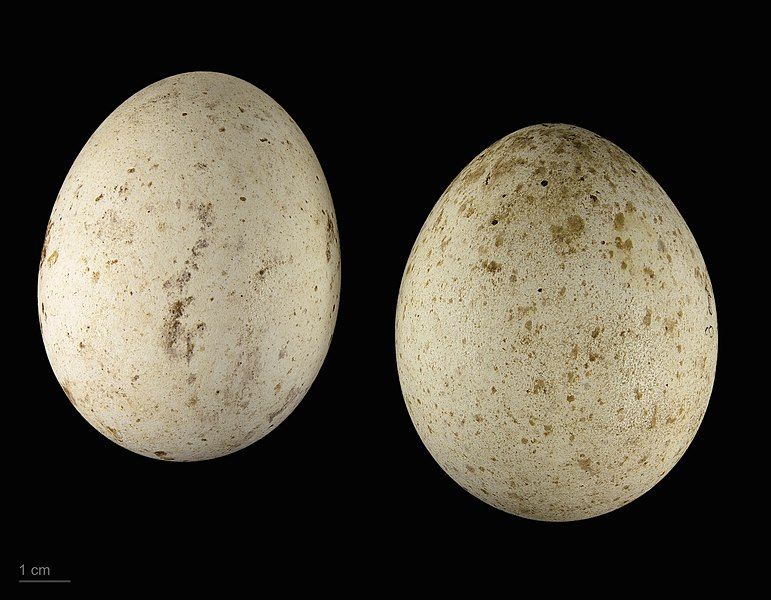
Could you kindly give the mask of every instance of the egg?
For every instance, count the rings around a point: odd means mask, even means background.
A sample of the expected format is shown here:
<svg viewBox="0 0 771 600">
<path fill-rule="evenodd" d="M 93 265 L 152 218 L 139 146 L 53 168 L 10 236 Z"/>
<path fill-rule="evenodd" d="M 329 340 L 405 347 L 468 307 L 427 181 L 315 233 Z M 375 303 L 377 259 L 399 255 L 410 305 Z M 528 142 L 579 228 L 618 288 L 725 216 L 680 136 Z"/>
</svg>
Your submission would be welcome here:
<svg viewBox="0 0 771 600">
<path fill-rule="evenodd" d="M 252 84 L 233 76 L 212 72 L 191 72 L 168 77 L 144 88 L 120 105 L 95 131 L 74 161 L 53 206 L 39 265 L 38 308 L 42 338 L 53 371 L 70 402 L 94 428 L 124 448 L 145 456 L 170 461 L 194 461 L 219 457 L 243 449 L 275 429 L 299 404 L 318 374 L 330 346 L 337 315 L 340 287 L 340 250 L 335 211 L 329 189 L 317 157 L 300 128 L 277 102 Z"/>
<path fill-rule="evenodd" d="M 441 468 L 464 489 L 486 503 L 513 515 L 541 521 L 570 521 L 594 517 L 622 507 L 648 491 L 672 469 L 691 443 L 707 410 L 715 375 L 718 342 L 715 299 L 704 260 L 688 226 L 667 194 L 638 162 L 611 142 L 583 128 L 564 124 L 541 124 L 514 131 L 473 158 L 441 195 L 418 235 L 406 265 L 399 292 L 395 326 L 398 374 L 406 406 L 420 439 Z"/>
</svg>

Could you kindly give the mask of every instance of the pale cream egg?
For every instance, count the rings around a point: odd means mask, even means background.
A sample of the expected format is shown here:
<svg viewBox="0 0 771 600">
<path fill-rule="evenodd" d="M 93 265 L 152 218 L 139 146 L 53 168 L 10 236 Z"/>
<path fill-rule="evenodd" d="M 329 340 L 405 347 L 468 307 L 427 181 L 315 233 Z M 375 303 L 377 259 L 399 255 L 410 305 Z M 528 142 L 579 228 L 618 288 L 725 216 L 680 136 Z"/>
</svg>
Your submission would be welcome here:
<svg viewBox="0 0 771 600">
<path fill-rule="evenodd" d="M 647 171 L 618 146 L 585 129 L 565 124 L 544 124 L 521 129 L 496 142 L 470 162 L 442 194 L 417 237 L 403 275 L 396 315 L 396 345 L 398 370 L 406 406 L 423 443 L 442 468 L 467 491 L 499 509 L 528 518 L 555 521 L 583 519 L 609 512 L 638 498 L 664 477 L 688 448 L 706 411 L 715 375 L 718 342 L 715 300 L 707 270 L 695 239 L 672 201 Z"/>
<path fill-rule="evenodd" d="M 246 447 L 276 428 L 302 400 L 321 368 L 333 334 L 339 302 L 340 280 L 339 240 L 333 202 L 321 167 L 304 133 L 280 105 L 254 85 L 233 76 L 211 72 L 192 72 L 169 77 L 146 87 L 121 104 L 97 129 L 75 160 L 56 199 L 45 236 L 38 279 L 38 309 L 43 340 L 53 371 L 73 405 L 96 429 L 125 448 L 147 456 L 174 462 L 216 458 Z"/>
</svg>

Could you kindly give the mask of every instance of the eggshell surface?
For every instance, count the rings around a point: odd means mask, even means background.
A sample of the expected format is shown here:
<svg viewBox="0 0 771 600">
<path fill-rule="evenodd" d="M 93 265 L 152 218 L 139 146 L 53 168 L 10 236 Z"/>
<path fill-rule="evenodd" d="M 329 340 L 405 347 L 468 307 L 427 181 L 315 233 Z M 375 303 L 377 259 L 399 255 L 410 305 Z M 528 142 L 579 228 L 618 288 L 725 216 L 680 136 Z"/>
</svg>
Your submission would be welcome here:
<svg viewBox="0 0 771 600">
<path fill-rule="evenodd" d="M 145 456 L 172 461 L 203 460 L 225 455 L 246 447 L 276 428 L 302 400 L 321 368 L 333 335 L 340 292 L 340 251 L 335 212 L 324 174 L 311 146 L 297 124 L 272 98 L 248 82 L 222 73 L 196 72 L 168 77 L 139 91 L 116 109 L 97 129 L 73 163 L 54 205 L 45 238 L 38 277 L 38 309 L 43 341 L 54 372 L 73 405 L 96 429 L 121 446 Z"/>
<path fill-rule="evenodd" d="M 565 521 L 594 517 L 621 507 L 648 491 L 670 471 L 692 441 L 707 409 L 715 375 L 717 352 L 716 308 L 710 279 L 695 239 L 672 201 L 646 170 L 619 147 L 586 129 L 564 124 L 544 124 L 521 129 L 492 144 L 461 171 L 436 203 L 418 236 L 408 260 L 399 293 L 395 328 L 398 371 L 406 406 L 421 440 L 442 469 L 471 494 L 503 511 L 536 520 Z"/>
</svg>

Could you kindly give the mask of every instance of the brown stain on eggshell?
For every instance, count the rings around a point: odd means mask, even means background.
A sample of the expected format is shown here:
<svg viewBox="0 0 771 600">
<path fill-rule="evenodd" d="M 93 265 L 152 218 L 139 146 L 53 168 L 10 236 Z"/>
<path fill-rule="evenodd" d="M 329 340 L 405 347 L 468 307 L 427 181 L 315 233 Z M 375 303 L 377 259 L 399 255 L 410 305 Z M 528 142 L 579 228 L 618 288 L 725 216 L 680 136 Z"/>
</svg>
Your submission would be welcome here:
<svg viewBox="0 0 771 600">
<path fill-rule="evenodd" d="M 583 519 L 606 513 L 627 504 L 651 488 L 672 468 L 693 439 L 707 407 L 714 379 L 717 349 L 716 307 L 707 271 L 696 243 L 671 200 L 643 167 L 617 146 L 590 131 L 566 124 L 545 124 L 522 129 L 498 141 L 474 158 L 442 194 L 415 242 L 400 287 L 396 315 L 396 349 L 399 378 L 412 421 L 427 450 L 453 479 L 476 497 L 504 511 L 536 520 L 559 521 Z M 462 298 L 462 302 L 439 302 L 446 297 Z"/>
<path fill-rule="evenodd" d="M 565 222 L 550 227 L 553 240 L 558 249 L 558 253 L 563 254 L 577 252 L 576 243 L 583 232 L 585 227 L 585 222 L 581 216 L 575 214 L 568 217 Z"/>
<path fill-rule="evenodd" d="M 38 304 L 42 337 L 53 368 L 73 405 L 101 434 L 132 451 L 160 460 L 191 461 L 213 458 L 245 448 L 275 428 L 299 404 L 322 366 L 336 322 L 340 288 L 339 238 L 333 202 L 320 164 L 298 125 L 270 96 L 243 80 L 220 73 L 197 72 L 171 76 L 142 89 L 117 108 L 92 135 L 75 160 L 55 201 L 44 237 L 38 277 Z M 282 392 L 276 396 L 275 382 L 281 382 Z"/>
<path fill-rule="evenodd" d="M 46 229 L 41 253 L 40 264 L 41 269 L 47 257 L 48 246 L 50 239 L 52 225 L 52 221 L 49 219 Z"/>
</svg>

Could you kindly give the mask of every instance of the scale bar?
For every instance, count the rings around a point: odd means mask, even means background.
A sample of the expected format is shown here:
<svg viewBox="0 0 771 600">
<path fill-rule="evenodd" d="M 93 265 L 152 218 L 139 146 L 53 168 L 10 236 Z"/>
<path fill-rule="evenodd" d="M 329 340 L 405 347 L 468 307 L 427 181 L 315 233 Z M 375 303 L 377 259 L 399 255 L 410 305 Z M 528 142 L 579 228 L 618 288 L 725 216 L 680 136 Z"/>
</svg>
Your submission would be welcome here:
<svg viewBox="0 0 771 600">
<path fill-rule="evenodd" d="M 18 583 L 71 583 L 71 579 L 20 579 Z"/>
</svg>

